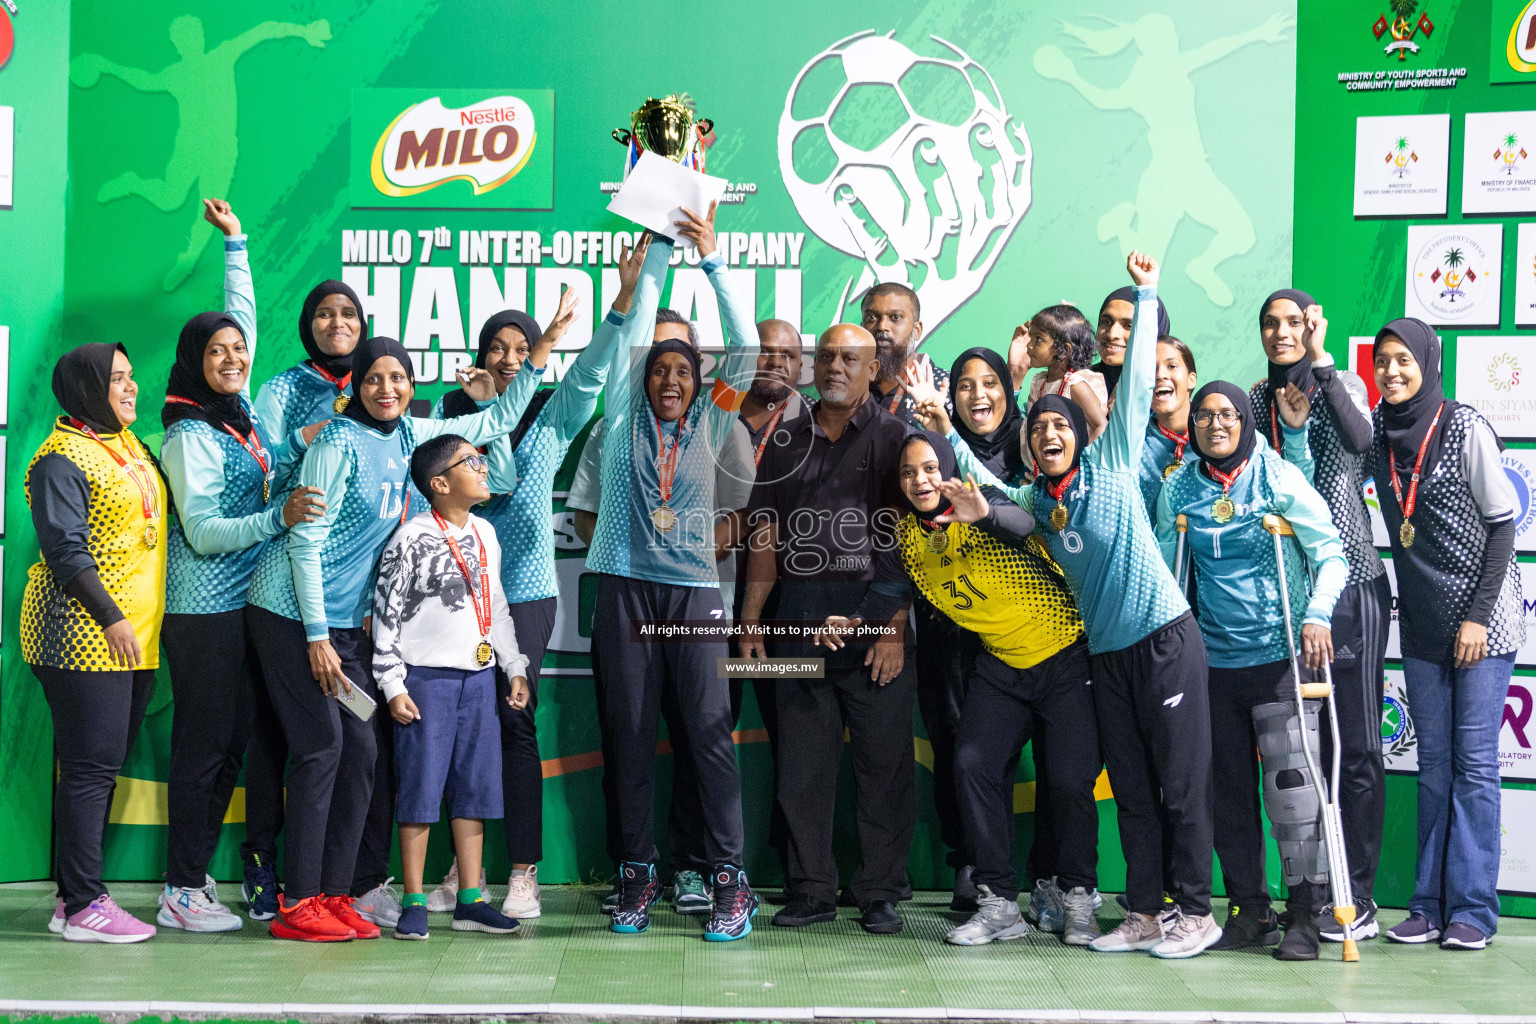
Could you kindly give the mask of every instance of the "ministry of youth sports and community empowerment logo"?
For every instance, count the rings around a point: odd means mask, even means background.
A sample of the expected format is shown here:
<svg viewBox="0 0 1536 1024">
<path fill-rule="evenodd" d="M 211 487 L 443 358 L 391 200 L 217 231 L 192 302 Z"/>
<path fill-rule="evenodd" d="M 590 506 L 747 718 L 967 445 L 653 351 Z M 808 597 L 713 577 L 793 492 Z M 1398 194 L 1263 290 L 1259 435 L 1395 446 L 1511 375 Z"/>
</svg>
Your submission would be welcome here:
<svg viewBox="0 0 1536 1024">
<path fill-rule="evenodd" d="M 977 293 L 1031 202 L 1032 151 L 1024 126 L 1013 121 L 989 73 L 955 45 L 933 35 L 940 56 L 921 55 L 891 37 L 869 30 L 840 40 L 811 59 L 796 76 L 787 94 L 777 136 L 781 175 L 802 220 L 824 243 L 866 262 L 857 279 L 844 286 L 839 310 L 877 283 L 894 282 L 911 286 L 918 293 L 927 334 Z"/>
</svg>

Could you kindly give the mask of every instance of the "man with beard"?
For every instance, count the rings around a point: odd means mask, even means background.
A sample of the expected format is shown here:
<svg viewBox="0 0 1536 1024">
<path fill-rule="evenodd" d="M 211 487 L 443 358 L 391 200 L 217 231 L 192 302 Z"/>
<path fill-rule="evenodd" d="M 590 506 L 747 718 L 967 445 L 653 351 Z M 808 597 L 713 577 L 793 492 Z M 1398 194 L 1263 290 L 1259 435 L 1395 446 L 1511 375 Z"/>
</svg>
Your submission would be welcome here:
<svg viewBox="0 0 1536 1024">
<path fill-rule="evenodd" d="M 803 624 L 805 638 L 775 643 L 775 655 L 811 660 L 819 653 L 809 637 L 828 614 L 857 605 L 872 587 L 905 596 L 905 580 L 876 580 L 875 553 L 891 550 L 898 497 L 896 465 L 907 427 L 881 406 L 871 386 L 879 371 L 875 339 L 858 325 L 836 324 L 821 336 L 815 355 L 814 383 L 820 397 L 810 414 L 772 432 L 760 463 L 747 518 L 752 528 L 742 620 L 741 655 L 753 659 L 767 656 L 761 626 L 765 600 L 778 583 L 777 619 Z M 876 639 L 863 638 L 824 658 L 824 678 L 782 678 L 775 681 L 780 743 L 775 782 L 788 837 L 787 906 L 773 918 L 777 926 L 802 926 L 835 919 L 838 873 L 832 847 L 838 770 L 845 727 L 851 738 L 861 864 L 849 884 L 866 932 L 892 935 L 903 927 L 895 906 L 906 886 L 906 864 L 915 822 L 912 717 L 915 682 L 908 651 L 907 606 L 904 601 Z"/>
<path fill-rule="evenodd" d="M 913 400 L 902 382 L 905 369 L 916 362 L 932 362 L 915 351 L 922 335 L 919 298 L 914 290 L 900 283 L 885 282 L 871 287 L 861 301 L 862 325 L 875 339 L 879 364 L 878 378 L 870 385 L 870 391 L 883 408 L 911 427 L 919 425 L 913 413 Z M 949 396 L 949 373 L 934 365 L 932 371 L 935 388 L 943 398 L 948 413 L 954 413 Z"/>
</svg>

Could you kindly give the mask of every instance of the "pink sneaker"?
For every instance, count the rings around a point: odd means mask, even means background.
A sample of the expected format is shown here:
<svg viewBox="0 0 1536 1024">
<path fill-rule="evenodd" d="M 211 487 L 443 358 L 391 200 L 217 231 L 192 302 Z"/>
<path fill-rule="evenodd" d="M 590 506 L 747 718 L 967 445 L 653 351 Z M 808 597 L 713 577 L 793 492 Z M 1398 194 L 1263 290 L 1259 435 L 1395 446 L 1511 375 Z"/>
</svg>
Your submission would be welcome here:
<svg viewBox="0 0 1536 1024">
<path fill-rule="evenodd" d="M 63 899 L 58 899 L 53 916 L 50 920 L 48 926 L 49 932 L 56 935 L 61 934 L 64 928 L 66 919 L 64 904 Z"/>
<path fill-rule="evenodd" d="M 68 918 L 63 928 L 63 937 L 66 941 L 114 943 L 118 944 L 144 941 L 156 935 L 156 928 L 139 920 L 119 907 L 110 895 L 103 894 L 82 910 Z"/>
</svg>

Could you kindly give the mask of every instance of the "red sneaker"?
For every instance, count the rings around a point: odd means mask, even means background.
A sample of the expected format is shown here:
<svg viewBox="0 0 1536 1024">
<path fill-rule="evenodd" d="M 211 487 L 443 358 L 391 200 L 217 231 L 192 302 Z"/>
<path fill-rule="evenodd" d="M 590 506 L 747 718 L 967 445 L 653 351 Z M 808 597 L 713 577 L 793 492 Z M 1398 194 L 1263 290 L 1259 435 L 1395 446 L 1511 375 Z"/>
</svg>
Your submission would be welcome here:
<svg viewBox="0 0 1536 1024">
<path fill-rule="evenodd" d="M 279 894 L 278 899 L 278 911 L 268 928 L 273 938 L 318 942 L 330 942 L 347 941 L 357 937 L 356 931 L 349 925 L 339 920 L 330 913 L 323 902 L 323 897 L 309 897 L 292 904 L 288 904 L 286 894 Z"/>
<path fill-rule="evenodd" d="M 354 898 L 349 895 L 339 896 L 326 896 L 322 894 L 319 898 L 330 915 L 344 926 L 354 931 L 356 939 L 377 939 L 382 934 L 380 928 L 358 914 L 354 907 Z"/>
</svg>

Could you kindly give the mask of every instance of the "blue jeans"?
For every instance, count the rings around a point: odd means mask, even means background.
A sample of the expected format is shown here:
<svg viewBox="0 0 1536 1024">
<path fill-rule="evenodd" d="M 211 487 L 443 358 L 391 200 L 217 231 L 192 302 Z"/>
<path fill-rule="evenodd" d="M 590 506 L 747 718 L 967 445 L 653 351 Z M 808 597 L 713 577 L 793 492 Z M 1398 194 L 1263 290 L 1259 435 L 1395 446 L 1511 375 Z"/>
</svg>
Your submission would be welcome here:
<svg viewBox="0 0 1536 1024">
<path fill-rule="evenodd" d="M 1458 921 L 1472 925 L 1491 938 L 1497 928 L 1499 901 L 1496 890 L 1500 847 L 1500 781 L 1498 759 L 1498 738 L 1514 661 L 1514 653 L 1488 658 L 1466 670 L 1407 657 L 1403 662 L 1411 718 L 1418 737 L 1418 840 L 1415 889 L 1409 912 L 1422 915 L 1440 929 Z"/>
</svg>

